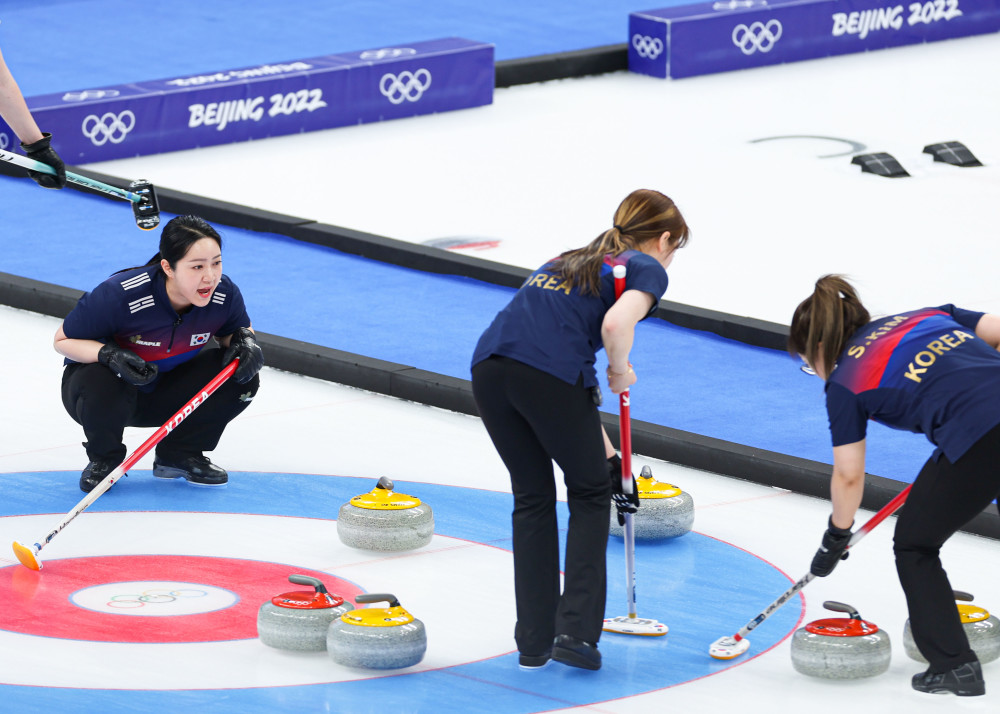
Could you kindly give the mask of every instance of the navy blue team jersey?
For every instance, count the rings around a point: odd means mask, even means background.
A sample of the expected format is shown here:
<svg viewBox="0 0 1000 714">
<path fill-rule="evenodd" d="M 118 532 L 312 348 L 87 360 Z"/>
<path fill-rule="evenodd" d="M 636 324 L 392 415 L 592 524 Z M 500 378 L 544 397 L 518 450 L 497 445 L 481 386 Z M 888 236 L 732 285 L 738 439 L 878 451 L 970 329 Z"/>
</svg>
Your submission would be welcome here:
<svg viewBox="0 0 1000 714">
<path fill-rule="evenodd" d="M 1000 423 L 1000 353 L 975 335 L 975 328 L 983 313 L 963 310 L 951 304 L 894 315 L 871 322 L 850 338 L 826 384 L 827 408 L 834 447 L 865 439 L 867 418 L 893 428 L 925 434 L 936 447 L 935 459 L 942 453 L 953 463 L 994 426 Z"/>
<path fill-rule="evenodd" d="M 597 351 L 602 348 L 601 328 L 605 313 L 615 303 L 613 265 L 626 264 L 626 288 L 643 291 L 655 297 L 651 314 L 668 286 L 667 272 L 655 258 L 639 251 L 631 250 L 616 256 L 607 256 L 601 269 L 600 295 L 583 294 L 578 286 L 568 289 L 561 277 L 551 272 L 552 260 L 530 276 L 505 308 L 501 310 L 479 340 L 472 359 L 472 367 L 493 355 L 509 357 L 551 374 L 568 383 L 575 384 L 582 374 L 584 387 L 598 386 L 594 365 Z"/>
<path fill-rule="evenodd" d="M 63 323 L 63 330 L 68 338 L 97 340 L 106 343 L 111 341 L 134 352 L 148 362 L 157 364 L 160 373 L 165 372 L 190 359 L 216 335 L 225 336 L 251 324 L 240 290 L 227 276 L 223 275 L 206 307 L 193 307 L 183 315 L 178 315 L 171 305 L 165 287 L 166 276 L 158 265 L 138 268 L 115 274 L 82 297 Z"/>
</svg>

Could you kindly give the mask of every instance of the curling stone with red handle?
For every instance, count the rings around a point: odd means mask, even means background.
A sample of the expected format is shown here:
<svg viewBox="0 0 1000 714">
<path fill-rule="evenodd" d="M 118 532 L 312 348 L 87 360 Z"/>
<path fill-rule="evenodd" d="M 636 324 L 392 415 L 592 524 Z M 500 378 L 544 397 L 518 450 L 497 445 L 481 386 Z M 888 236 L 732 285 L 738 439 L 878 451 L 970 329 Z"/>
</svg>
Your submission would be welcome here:
<svg viewBox="0 0 1000 714">
<path fill-rule="evenodd" d="M 257 625 L 259 639 L 266 645 L 280 649 L 300 651 L 322 651 L 326 649 L 326 635 L 331 622 L 343 614 L 353 609 L 353 605 L 342 597 L 330 594 L 319 579 L 302 575 L 289 575 L 289 581 L 296 584 L 313 586 L 314 592 L 296 591 L 276 596 L 259 607 Z"/>
<path fill-rule="evenodd" d="M 795 670 L 803 674 L 820 678 L 844 680 L 871 677 L 881 674 L 888 670 L 891 659 L 891 644 L 887 633 L 876 625 L 862 619 L 860 615 L 852 606 L 833 601 L 825 601 L 824 607 L 832 611 L 848 613 L 849 617 L 823 619 L 812 622 L 794 632 L 791 647 L 791 658 Z"/>
</svg>

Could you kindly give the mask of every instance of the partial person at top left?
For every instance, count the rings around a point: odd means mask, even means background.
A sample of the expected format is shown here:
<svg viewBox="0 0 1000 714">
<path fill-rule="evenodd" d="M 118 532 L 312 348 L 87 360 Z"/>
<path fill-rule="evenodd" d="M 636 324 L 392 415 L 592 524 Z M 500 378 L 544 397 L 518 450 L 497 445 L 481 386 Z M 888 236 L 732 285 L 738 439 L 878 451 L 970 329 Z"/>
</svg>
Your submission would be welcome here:
<svg viewBox="0 0 1000 714">
<path fill-rule="evenodd" d="M 7 66 L 0 51 L 0 116 L 12 129 L 21 143 L 21 147 L 29 158 L 48 165 L 56 171 L 56 175 L 34 171 L 28 171 L 29 176 L 43 188 L 63 188 L 66 184 L 66 171 L 64 163 L 51 145 L 51 134 L 41 132 L 27 106 L 19 87 Z"/>
</svg>

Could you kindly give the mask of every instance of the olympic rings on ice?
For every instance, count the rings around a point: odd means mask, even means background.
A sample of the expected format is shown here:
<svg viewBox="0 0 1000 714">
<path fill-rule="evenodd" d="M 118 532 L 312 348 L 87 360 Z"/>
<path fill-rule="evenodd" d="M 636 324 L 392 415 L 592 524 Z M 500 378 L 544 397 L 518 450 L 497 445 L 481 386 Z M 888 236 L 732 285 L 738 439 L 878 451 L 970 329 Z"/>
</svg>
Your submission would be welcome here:
<svg viewBox="0 0 1000 714">
<path fill-rule="evenodd" d="M 208 592 L 203 589 L 177 589 L 173 590 L 161 589 L 149 589 L 138 593 L 119 594 L 111 596 L 107 603 L 107 607 L 122 608 L 141 608 L 147 605 L 171 603 L 182 598 L 196 598 L 208 596 Z"/>
</svg>

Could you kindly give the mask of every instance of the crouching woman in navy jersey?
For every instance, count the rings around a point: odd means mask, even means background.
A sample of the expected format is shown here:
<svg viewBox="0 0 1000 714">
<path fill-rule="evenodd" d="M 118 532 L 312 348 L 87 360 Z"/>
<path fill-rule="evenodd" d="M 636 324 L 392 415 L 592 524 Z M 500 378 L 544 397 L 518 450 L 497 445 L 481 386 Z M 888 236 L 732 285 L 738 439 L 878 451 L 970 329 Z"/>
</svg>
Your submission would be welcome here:
<svg viewBox="0 0 1000 714">
<path fill-rule="evenodd" d="M 610 390 L 618 395 L 637 380 L 629 360 L 635 325 L 654 310 L 667 287 L 666 269 L 675 253 L 688 240 L 688 227 L 672 200 L 657 191 L 636 190 L 623 201 L 614 214 L 614 225 L 584 248 L 568 251 L 533 273 L 480 338 L 472 359 L 472 384 L 475 401 L 487 431 L 510 474 L 514 499 L 512 520 L 517 622 L 514 634 L 523 667 L 540 667 L 552 659 L 577 667 L 597 670 L 602 663 L 597 647 L 605 616 L 607 540 L 612 489 L 607 459 L 617 457 L 601 425 L 598 409 L 599 382 L 594 368 L 596 353 L 604 345 L 609 361 L 607 377 Z M 570 516 L 566 544 L 564 587 L 560 594 L 560 566 L 553 459 L 564 473 Z M 627 266 L 626 289 L 616 303 L 612 268 L 619 263 Z"/>
<path fill-rule="evenodd" d="M 825 276 L 816 283 L 814 293 L 797 307 L 793 317 L 788 345 L 826 382 L 826 401 L 833 446 L 832 515 L 810 571 L 817 576 L 827 576 L 843 556 L 864 488 L 866 423 L 869 418 L 896 429 L 922 433 L 938 447 L 917 476 L 896 524 L 894 550 L 898 575 L 906 597 L 914 641 L 930 665 L 927 671 L 913 676 L 912 687 L 923 692 L 953 692 L 960 695 L 981 695 L 985 689 L 979 662 L 963 630 L 949 581 L 939 558 L 940 549 L 950 536 L 990 504 L 1000 491 L 1000 316 L 969 311 L 948 305 L 895 314 L 872 321 L 851 285 L 839 276 Z"/>
<path fill-rule="evenodd" d="M 56 332 L 54 346 L 66 359 L 62 383 L 62 400 L 69 415 L 83 427 L 89 461 L 80 478 L 80 488 L 88 493 L 127 456 L 122 438 L 124 426 L 160 427 L 235 357 L 241 359 L 235 374 L 202 405 L 157 444 L 153 474 L 161 478 L 183 478 L 193 484 L 209 486 L 226 485 L 229 475 L 202 454 L 215 448 L 227 424 L 247 407 L 259 388 L 258 372 L 264 363 L 240 291 L 222 271 L 220 236 L 206 221 L 194 216 L 179 216 L 164 225 L 158 253 L 143 267 L 120 271 L 84 295 Z M 202 349 L 214 338 L 223 349 Z"/>
</svg>

